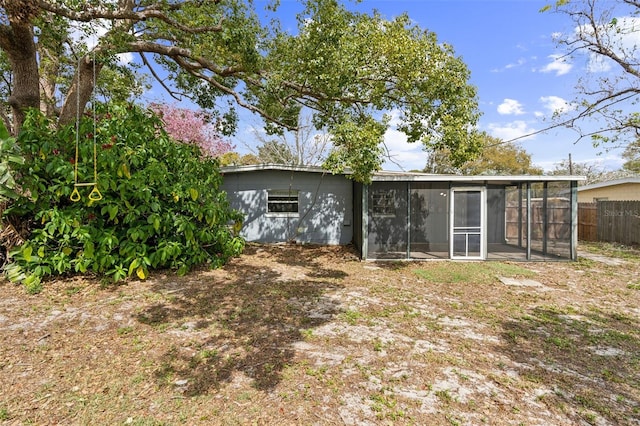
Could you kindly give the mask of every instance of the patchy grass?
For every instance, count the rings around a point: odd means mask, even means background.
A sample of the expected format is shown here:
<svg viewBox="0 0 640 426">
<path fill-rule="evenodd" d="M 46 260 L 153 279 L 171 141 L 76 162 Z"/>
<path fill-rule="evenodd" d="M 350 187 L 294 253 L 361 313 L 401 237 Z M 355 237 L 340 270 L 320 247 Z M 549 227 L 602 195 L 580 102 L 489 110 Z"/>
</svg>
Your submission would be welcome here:
<svg viewBox="0 0 640 426">
<path fill-rule="evenodd" d="M 580 241 L 580 249 L 592 253 L 633 261 L 640 261 L 640 247 L 634 246 L 628 246 L 616 243 L 600 242 L 588 242 Z"/>
<path fill-rule="evenodd" d="M 445 262 L 431 262 L 423 265 L 419 269 L 415 270 L 415 274 L 421 278 L 431 282 L 449 284 L 456 284 L 486 282 L 497 282 L 499 276 L 529 278 L 534 277 L 537 273 L 513 263 L 503 262 Z"/>
<path fill-rule="evenodd" d="M 571 263 L 452 262 L 396 263 L 379 267 L 360 261 L 346 248 L 250 245 L 245 255 L 218 271 L 200 271 L 184 277 L 158 275 L 147 281 L 106 287 L 97 282 L 74 280 L 50 283 L 36 296 L 26 296 L 22 288 L 1 282 L 0 328 L 0 421 L 8 424 L 261 425 L 300 424 L 460 424 L 565 424 L 632 425 L 640 422 L 640 292 L 633 288 L 640 273 L 640 262 L 629 262 L 622 268 L 590 260 Z M 541 287 L 506 286 L 497 277 L 534 278 Z"/>
</svg>

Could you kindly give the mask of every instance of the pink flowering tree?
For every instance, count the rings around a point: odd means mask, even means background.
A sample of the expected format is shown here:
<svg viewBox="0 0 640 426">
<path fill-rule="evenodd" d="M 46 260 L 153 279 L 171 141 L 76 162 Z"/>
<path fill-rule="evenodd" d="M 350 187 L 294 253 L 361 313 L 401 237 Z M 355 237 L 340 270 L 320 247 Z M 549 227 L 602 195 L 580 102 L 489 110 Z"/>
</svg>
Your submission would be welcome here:
<svg viewBox="0 0 640 426">
<path fill-rule="evenodd" d="M 161 117 L 165 125 L 164 127 L 167 133 L 174 139 L 183 143 L 191 144 L 199 146 L 205 156 L 218 157 L 233 150 L 234 146 L 228 141 L 221 137 L 215 127 L 210 121 L 208 115 L 202 111 L 196 111 L 185 108 L 180 108 L 174 105 L 156 103 L 151 103 L 149 108 Z"/>
</svg>

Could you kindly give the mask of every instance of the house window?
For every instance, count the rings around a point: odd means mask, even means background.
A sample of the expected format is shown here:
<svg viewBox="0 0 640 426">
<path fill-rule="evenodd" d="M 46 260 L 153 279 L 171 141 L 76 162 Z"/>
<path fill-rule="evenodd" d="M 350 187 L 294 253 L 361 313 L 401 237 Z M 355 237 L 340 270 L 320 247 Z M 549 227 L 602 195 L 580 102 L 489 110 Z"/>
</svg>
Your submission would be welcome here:
<svg viewBox="0 0 640 426">
<path fill-rule="evenodd" d="M 396 215 L 395 190 L 378 190 L 373 192 L 372 197 L 372 212 L 374 216 L 383 217 L 392 217 Z"/>
<path fill-rule="evenodd" d="M 299 208 L 298 190 L 268 190 L 267 207 L 267 213 L 276 216 L 298 216 Z"/>
</svg>

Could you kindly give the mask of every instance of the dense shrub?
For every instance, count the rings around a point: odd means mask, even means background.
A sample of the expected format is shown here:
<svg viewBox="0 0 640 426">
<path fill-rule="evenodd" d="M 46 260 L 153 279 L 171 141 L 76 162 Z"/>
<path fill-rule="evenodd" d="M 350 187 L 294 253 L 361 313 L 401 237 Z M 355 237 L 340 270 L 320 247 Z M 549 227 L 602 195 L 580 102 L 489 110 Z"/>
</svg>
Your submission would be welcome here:
<svg viewBox="0 0 640 426">
<path fill-rule="evenodd" d="M 73 272 L 88 272 L 112 277 L 116 282 L 134 274 L 144 280 L 150 269 L 169 268 L 183 275 L 195 265 L 208 264 L 216 268 L 242 251 L 244 243 L 230 224 L 241 222 L 241 214 L 230 209 L 224 192 L 220 192 L 221 177 L 216 160 L 201 155 L 199 147 L 172 141 L 162 129 L 160 120 L 151 112 L 135 106 L 112 106 L 100 108 L 94 117 L 83 117 L 79 124 L 78 154 L 76 159 L 76 126 L 55 130 L 49 121 L 35 110 L 29 114 L 18 140 L 26 160 L 20 169 L 23 196 L 14 202 L 4 213 L 15 219 L 28 221 L 31 233 L 27 242 L 12 252 L 12 263 L 5 269 L 11 280 L 24 282 L 30 291 L 37 291 L 41 285 L 41 278 Z M 70 200 L 74 185 L 74 163 L 78 163 L 78 180 L 91 183 L 94 178 L 94 139 L 97 147 L 98 188 L 103 197 L 100 201 L 90 200 L 91 186 L 78 188 L 82 198 L 77 203 Z"/>
<path fill-rule="evenodd" d="M 0 203 L 5 202 L 11 199 L 16 199 L 19 195 L 16 191 L 16 183 L 14 177 L 14 168 L 24 163 L 24 160 L 14 138 L 10 137 L 9 132 L 4 124 L 0 119 Z"/>
</svg>

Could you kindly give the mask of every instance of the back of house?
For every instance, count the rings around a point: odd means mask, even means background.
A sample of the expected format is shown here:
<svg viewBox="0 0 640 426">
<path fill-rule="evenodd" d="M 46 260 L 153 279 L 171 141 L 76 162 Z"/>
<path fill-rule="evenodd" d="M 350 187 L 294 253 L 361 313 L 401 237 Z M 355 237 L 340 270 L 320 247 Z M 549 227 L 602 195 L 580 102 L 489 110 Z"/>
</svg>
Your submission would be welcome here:
<svg viewBox="0 0 640 426">
<path fill-rule="evenodd" d="M 248 241 L 265 242 L 288 242 L 322 244 L 354 244 L 363 259 L 406 259 L 411 260 L 436 259 L 483 260 L 494 259 L 525 260 L 557 260 L 577 258 L 577 182 L 585 178 L 574 176 L 467 176 L 396 172 L 379 172 L 374 175 L 369 185 L 352 181 L 347 174 L 332 174 L 317 167 L 298 167 L 274 165 L 223 167 L 224 181 L 223 186 L 233 207 L 246 215 L 241 233 Z"/>
</svg>

